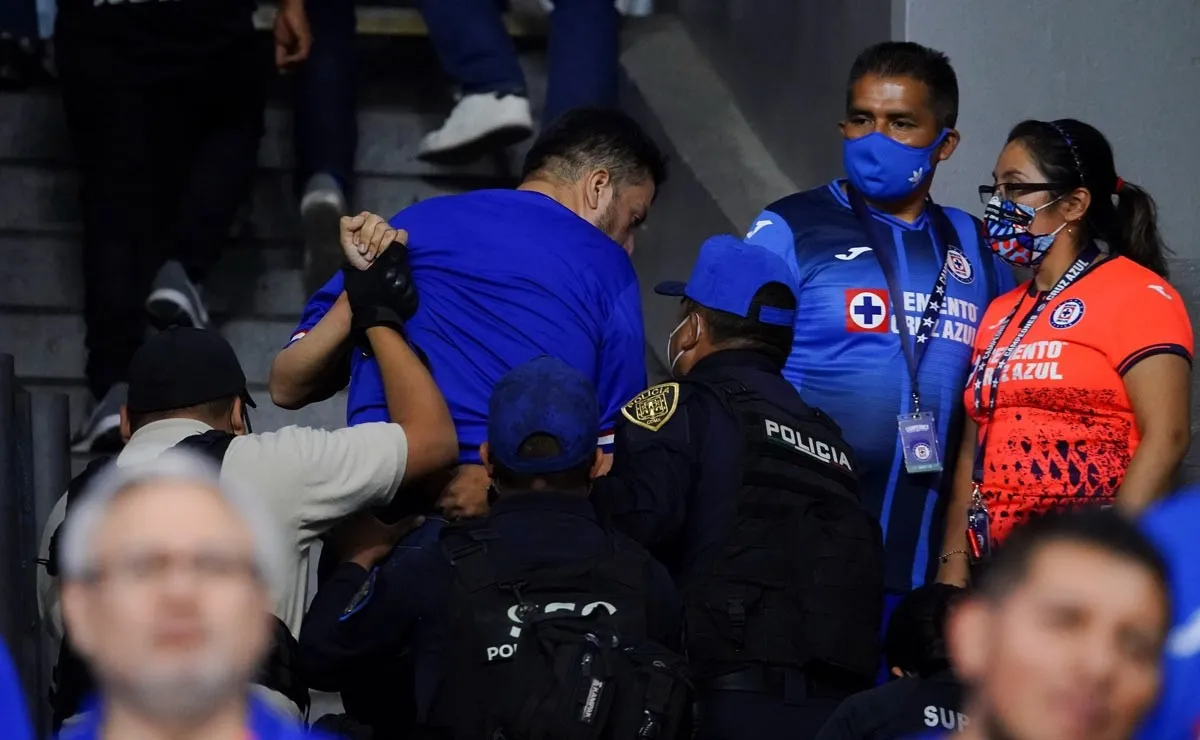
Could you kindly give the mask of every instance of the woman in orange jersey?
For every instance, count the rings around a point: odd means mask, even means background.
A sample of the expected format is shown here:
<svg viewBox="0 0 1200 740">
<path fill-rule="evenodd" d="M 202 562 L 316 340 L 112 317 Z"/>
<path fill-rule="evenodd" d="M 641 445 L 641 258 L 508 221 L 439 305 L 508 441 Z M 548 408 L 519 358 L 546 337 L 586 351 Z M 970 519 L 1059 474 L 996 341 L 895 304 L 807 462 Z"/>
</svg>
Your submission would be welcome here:
<svg viewBox="0 0 1200 740">
<path fill-rule="evenodd" d="M 962 584 L 968 579 L 968 566 L 1030 515 L 1082 505 L 1117 505 L 1134 513 L 1165 493 L 1189 443 L 1190 380 L 1194 336 L 1183 300 L 1166 279 L 1167 267 L 1153 201 L 1144 190 L 1117 177 L 1109 141 L 1090 124 L 1069 120 L 1023 122 L 1012 130 L 993 173 L 994 185 L 981 187 L 989 243 L 1008 263 L 1034 269 L 1033 279 L 995 300 L 984 314 L 975 342 L 975 364 L 965 392 L 967 426 L 958 458 L 939 573 L 940 581 Z"/>
</svg>

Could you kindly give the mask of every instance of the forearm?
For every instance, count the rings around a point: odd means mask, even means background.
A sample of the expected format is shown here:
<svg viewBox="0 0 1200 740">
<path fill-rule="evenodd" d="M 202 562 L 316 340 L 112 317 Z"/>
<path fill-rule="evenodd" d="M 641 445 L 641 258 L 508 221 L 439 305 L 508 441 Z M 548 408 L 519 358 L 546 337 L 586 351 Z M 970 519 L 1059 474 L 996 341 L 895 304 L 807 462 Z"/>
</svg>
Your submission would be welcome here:
<svg viewBox="0 0 1200 740">
<path fill-rule="evenodd" d="M 366 334 L 379 365 L 390 418 L 403 427 L 408 438 L 408 462 L 405 478 L 410 479 L 419 477 L 452 464 L 457 460 L 458 446 L 454 425 L 444 398 L 428 370 L 401 335 L 385 325 L 368 328 Z"/>
<path fill-rule="evenodd" d="M 282 408 L 297 409 L 332 394 L 329 389 L 343 386 L 346 378 L 338 376 L 346 371 L 344 362 L 350 347 L 350 333 L 351 311 L 344 292 L 315 326 L 304 336 L 279 352 L 272 365 L 269 376 L 269 391 L 273 402 Z"/>
<path fill-rule="evenodd" d="M 940 556 L 944 559 L 939 564 L 938 581 L 964 586 L 969 575 L 970 549 L 967 537 L 967 513 L 970 506 L 974 484 L 973 474 L 977 426 L 969 421 L 965 424 L 963 438 L 957 458 L 951 490 L 951 497 L 946 510 L 946 524 Z"/>
<path fill-rule="evenodd" d="M 1185 434 L 1159 433 L 1143 437 L 1129 465 L 1116 497 L 1116 505 L 1126 513 L 1135 515 L 1168 493 L 1171 489 L 1175 473 L 1186 452 L 1189 440 Z"/>
</svg>

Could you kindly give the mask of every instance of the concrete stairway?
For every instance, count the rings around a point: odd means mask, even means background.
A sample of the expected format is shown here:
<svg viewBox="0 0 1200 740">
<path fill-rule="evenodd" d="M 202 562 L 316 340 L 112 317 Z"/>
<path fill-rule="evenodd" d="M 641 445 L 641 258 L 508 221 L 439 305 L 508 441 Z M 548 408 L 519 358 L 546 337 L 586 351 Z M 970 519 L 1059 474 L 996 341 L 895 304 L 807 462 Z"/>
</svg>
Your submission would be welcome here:
<svg viewBox="0 0 1200 740">
<path fill-rule="evenodd" d="M 79 424 L 87 410 L 88 395 L 83 377 L 84 359 L 77 186 L 57 95 L 52 91 L 0 95 L 0 350 L 16 355 L 17 373 L 28 387 L 58 389 L 70 395 L 72 424 Z M 274 408 L 264 388 L 271 359 L 288 336 L 305 300 L 296 204 L 292 196 L 291 112 L 284 80 L 276 82 L 259 156 L 259 172 L 247 218 L 206 288 L 213 316 L 240 356 L 259 406 L 254 418 L 256 430 L 270 430 L 292 423 L 336 428 L 344 424 L 344 396 L 296 413 Z M 429 44 L 418 36 L 396 39 L 360 37 L 364 71 L 360 111 L 359 180 L 353 206 L 389 215 L 418 199 L 475 188 L 512 185 L 523 150 L 464 168 L 435 168 L 415 160 L 415 146 L 422 133 L 436 127 L 451 105 Z M 541 99 L 544 76 L 536 55 L 529 58 L 526 70 L 536 101 Z"/>
</svg>

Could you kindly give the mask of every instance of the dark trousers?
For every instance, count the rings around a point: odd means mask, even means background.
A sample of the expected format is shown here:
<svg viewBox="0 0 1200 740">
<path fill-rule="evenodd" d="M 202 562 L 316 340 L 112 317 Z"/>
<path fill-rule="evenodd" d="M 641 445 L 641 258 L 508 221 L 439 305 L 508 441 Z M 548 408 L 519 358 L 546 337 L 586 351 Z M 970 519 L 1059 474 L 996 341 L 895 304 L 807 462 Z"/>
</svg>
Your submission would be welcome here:
<svg viewBox="0 0 1200 740">
<path fill-rule="evenodd" d="M 547 94 L 543 112 L 543 126 L 568 109 L 585 105 L 612 106 L 617 100 L 619 14 L 612 0 L 555 0 L 549 37 Z M 445 72 L 460 85 L 465 93 L 494 92 L 525 92 L 526 86 L 513 44 L 504 27 L 500 8 L 494 0 L 422 0 L 420 8 Z"/>
<path fill-rule="evenodd" d="M 239 208 L 250 191 L 263 124 L 264 45 L 251 35 L 203 60 L 166 60 L 158 65 L 144 58 L 134 65 L 122 45 L 93 35 L 66 33 L 60 22 L 57 49 L 63 103 L 80 175 L 87 362 L 86 372 L 92 393 L 98 397 L 126 376 L 128 363 L 145 335 L 144 303 L 154 274 L 167 259 L 180 259 L 193 281 L 201 282 L 220 256 Z M 179 72 L 166 72 L 174 62 Z"/>
<path fill-rule="evenodd" d="M 317 173 L 331 174 L 346 191 L 353 187 L 354 160 L 358 136 L 356 111 L 357 85 L 354 46 L 356 27 L 353 0 L 306 0 L 306 8 L 313 37 L 309 58 L 297 69 L 294 82 L 293 123 L 296 166 L 296 187 L 301 190 L 310 176 Z"/>
<path fill-rule="evenodd" d="M 39 35 L 38 28 L 38 17 L 36 0 L 0 0 L 0 33 L 6 33 L 18 38 L 36 39 Z"/>
<path fill-rule="evenodd" d="M 747 738 L 766 740 L 808 740 L 815 737 L 833 712 L 846 697 L 867 686 L 862 682 L 803 672 L 791 669 L 752 668 L 700 683 L 696 699 L 696 740 L 740 740 Z"/>
<path fill-rule="evenodd" d="M 294 105 L 297 182 L 300 186 L 315 172 L 331 174 L 347 189 L 351 187 L 358 132 L 355 112 L 354 3 L 350 0 L 305 0 L 314 38 L 310 57 L 297 73 Z M 549 79 L 542 123 L 547 123 L 566 110 L 584 105 L 613 106 L 617 101 L 619 14 L 611 0 L 557 0 L 552 16 L 548 55 Z M 444 71 L 468 94 L 492 92 L 526 94 L 527 85 L 501 15 L 503 3 L 496 0 L 421 0 L 420 8 Z"/>
</svg>

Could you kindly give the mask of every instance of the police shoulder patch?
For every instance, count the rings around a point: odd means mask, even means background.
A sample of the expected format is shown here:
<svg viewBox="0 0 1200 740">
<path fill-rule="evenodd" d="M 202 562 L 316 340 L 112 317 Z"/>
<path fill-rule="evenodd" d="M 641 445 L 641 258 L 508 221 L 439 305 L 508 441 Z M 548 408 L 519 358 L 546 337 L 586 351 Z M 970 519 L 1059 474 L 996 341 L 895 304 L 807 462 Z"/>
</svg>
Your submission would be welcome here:
<svg viewBox="0 0 1200 740">
<path fill-rule="evenodd" d="M 373 593 L 377 570 L 372 570 L 360 588 L 351 599 L 343 611 L 339 620 L 344 620 L 356 613 L 368 603 Z"/>
<path fill-rule="evenodd" d="M 621 410 L 622 415 L 631 423 L 651 431 L 658 431 L 672 418 L 678 407 L 680 395 L 680 385 L 674 381 L 653 386 L 635 396 Z"/>
</svg>

